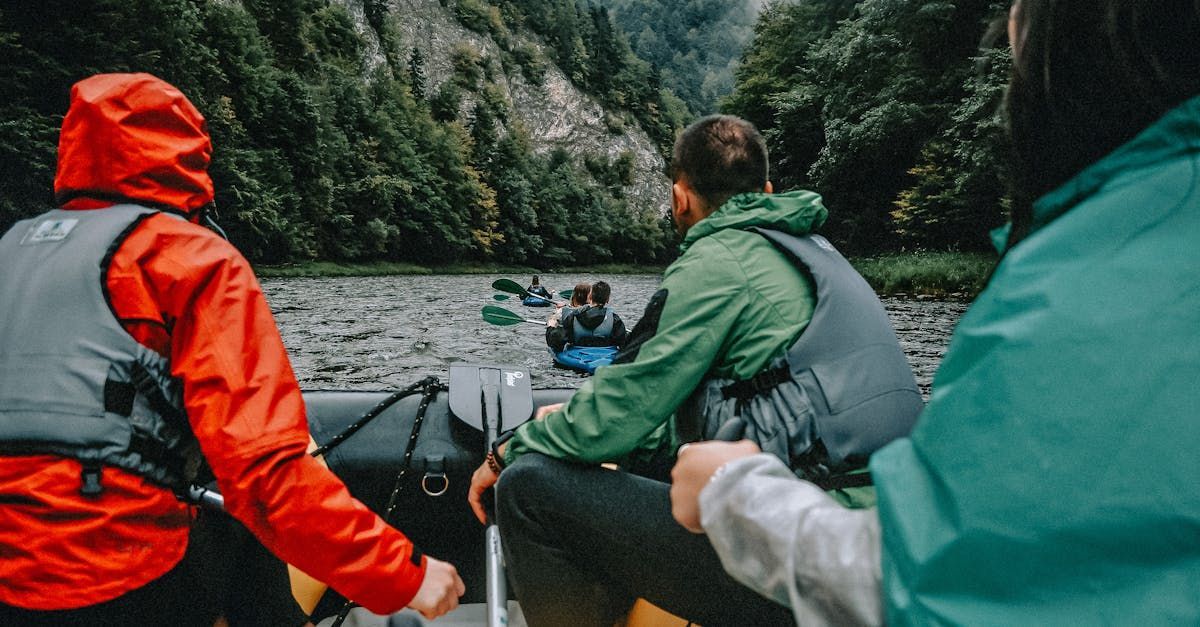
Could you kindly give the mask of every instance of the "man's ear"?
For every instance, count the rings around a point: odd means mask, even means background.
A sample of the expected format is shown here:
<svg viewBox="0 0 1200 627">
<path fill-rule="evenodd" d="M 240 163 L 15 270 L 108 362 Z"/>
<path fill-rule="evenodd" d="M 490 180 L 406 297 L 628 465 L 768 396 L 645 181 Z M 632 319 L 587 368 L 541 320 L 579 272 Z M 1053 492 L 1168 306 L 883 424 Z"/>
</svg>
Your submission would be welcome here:
<svg viewBox="0 0 1200 627">
<path fill-rule="evenodd" d="M 686 182 L 681 179 L 672 185 L 672 213 L 677 223 L 680 216 L 687 212 L 690 204 L 690 199 L 689 188 Z"/>
<path fill-rule="evenodd" d="M 765 185 L 764 188 L 763 192 L 767 194 L 769 194 L 773 193 L 773 186 L 772 182 L 768 180 Z"/>
</svg>

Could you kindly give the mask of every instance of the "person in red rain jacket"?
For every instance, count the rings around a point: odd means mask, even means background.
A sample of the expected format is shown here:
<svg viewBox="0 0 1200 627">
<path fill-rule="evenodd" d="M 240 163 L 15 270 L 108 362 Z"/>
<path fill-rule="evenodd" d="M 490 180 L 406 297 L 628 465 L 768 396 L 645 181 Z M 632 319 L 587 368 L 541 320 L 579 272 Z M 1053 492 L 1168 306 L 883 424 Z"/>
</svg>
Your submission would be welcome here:
<svg viewBox="0 0 1200 627">
<path fill-rule="evenodd" d="M 163 376 L 182 385 L 178 403 L 233 517 L 246 526 L 272 553 L 376 613 L 390 613 L 408 606 L 431 618 L 453 609 L 464 589 L 454 566 L 421 554 L 406 537 L 349 495 L 345 485 L 305 450 L 310 440 L 302 396 L 268 306 L 249 264 L 232 245 L 196 223 L 213 200 L 213 185 L 207 173 L 212 148 L 203 117 L 178 89 L 148 74 L 105 74 L 75 84 L 59 142 L 55 220 L 25 220 L 0 239 L 0 505 L 0 624 L 193 624 L 194 592 L 188 580 L 199 571 L 188 548 L 195 510 L 179 501 L 170 489 L 131 469 L 143 458 L 117 455 L 118 464 L 88 462 L 87 446 L 59 449 L 28 435 L 31 429 L 63 430 L 53 406 L 87 405 L 88 399 L 58 399 L 82 384 L 54 369 L 57 335 L 31 332 L 100 305 L 88 301 L 99 295 L 65 293 L 54 277 L 37 277 L 48 266 L 25 257 L 54 249 L 47 261 L 85 278 L 98 269 L 89 259 L 72 259 L 89 235 L 89 225 L 111 223 L 105 216 L 140 214 L 111 243 L 98 274 L 108 308 L 120 324 L 98 321 L 124 331 L 170 370 Z M 123 382 L 107 381 L 103 405 L 78 414 L 112 419 L 110 396 L 129 413 L 132 401 L 108 393 Z M 84 338 L 74 344 L 92 351 L 101 338 Z M 65 347 L 77 330 L 58 326 Z M 51 403 L 32 403 L 39 395 L 51 397 Z M 9 271 L 27 262 L 29 272 Z"/>
</svg>

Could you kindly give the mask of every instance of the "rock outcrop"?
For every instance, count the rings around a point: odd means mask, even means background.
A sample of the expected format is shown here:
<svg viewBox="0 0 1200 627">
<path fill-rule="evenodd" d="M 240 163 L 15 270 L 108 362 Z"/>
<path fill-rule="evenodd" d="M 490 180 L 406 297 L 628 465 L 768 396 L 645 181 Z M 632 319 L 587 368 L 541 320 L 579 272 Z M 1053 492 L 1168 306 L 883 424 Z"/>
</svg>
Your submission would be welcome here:
<svg viewBox="0 0 1200 627">
<path fill-rule="evenodd" d="M 454 75 L 453 58 L 455 49 L 467 44 L 496 69 L 489 78 L 508 103 L 512 115 L 529 138 L 536 153 L 545 153 L 561 147 L 581 162 L 586 157 L 615 161 L 625 155 L 633 161 L 632 182 L 623 189 L 623 196 L 635 212 L 663 212 L 669 201 L 669 182 L 666 177 L 664 159 L 652 141 L 640 127 L 617 112 L 606 111 L 595 99 L 578 89 L 549 58 L 537 37 L 529 33 L 511 33 L 514 39 L 537 51 L 544 65 L 541 81 L 532 84 L 519 70 L 503 71 L 501 46 L 490 36 L 466 29 L 439 0 L 388 0 L 387 6 L 401 35 L 401 46 L 422 52 L 428 93 L 433 93 Z M 378 35 L 367 20 L 364 0 L 335 0 L 347 8 L 366 44 L 367 64 L 374 67 L 385 63 Z M 461 108 L 464 116 L 477 96 L 467 93 Z"/>
</svg>

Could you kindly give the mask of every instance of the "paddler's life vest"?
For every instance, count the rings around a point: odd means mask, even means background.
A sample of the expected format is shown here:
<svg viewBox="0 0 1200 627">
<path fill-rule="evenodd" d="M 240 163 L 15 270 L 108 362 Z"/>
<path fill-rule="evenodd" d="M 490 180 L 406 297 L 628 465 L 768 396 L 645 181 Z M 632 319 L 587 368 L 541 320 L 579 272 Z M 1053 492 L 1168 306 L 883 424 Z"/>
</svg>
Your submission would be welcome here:
<svg viewBox="0 0 1200 627">
<path fill-rule="evenodd" d="M 611 339 L 615 328 L 614 313 L 612 308 L 606 307 L 585 306 L 574 311 L 571 318 L 572 328 L 572 344 L 579 346 L 605 346 L 612 343 Z M 605 313 L 603 319 L 595 328 L 588 329 L 580 320 L 580 316 L 591 314 L 601 310 Z"/>
<path fill-rule="evenodd" d="M 811 321 L 783 358 L 778 358 L 751 380 L 711 379 L 703 381 L 676 414 L 681 442 L 745 437 L 756 442 L 762 449 L 783 459 L 801 478 L 830 486 L 830 478 L 865 466 L 871 453 L 893 440 L 908 434 L 924 406 L 915 379 L 884 309 L 874 291 L 826 239 L 817 235 L 797 237 L 776 231 L 753 228 L 788 256 L 799 270 L 814 278 L 817 299 Z"/>
<path fill-rule="evenodd" d="M 170 376 L 169 361 L 136 341 L 122 326 L 110 308 L 105 286 L 108 263 L 123 240 L 142 220 L 158 211 L 130 204 L 92 210 L 54 210 L 32 219 L 19 222 L 0 239 L 0 404 L 0 455 L 54 454 L 81 460 L 83 467 L 81 494 L 95 497 L 101 490 L 100 474 L 102 465 L 119 467 L 177 491 L 194 478 L 204 462 L 182 406 L 181 383 Z"/>
</svg>

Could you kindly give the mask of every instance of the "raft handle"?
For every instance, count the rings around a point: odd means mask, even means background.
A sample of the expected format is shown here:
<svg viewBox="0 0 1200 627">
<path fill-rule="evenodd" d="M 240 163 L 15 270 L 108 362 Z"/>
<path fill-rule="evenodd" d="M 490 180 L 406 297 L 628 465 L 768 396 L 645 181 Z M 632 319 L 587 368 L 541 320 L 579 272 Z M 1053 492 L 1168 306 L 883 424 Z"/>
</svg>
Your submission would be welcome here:
<svg viewBox="0 0 1200 627">
<path fill-rule="evenodd" d="M 449 486 L 449 481 L 444 471 L 444 465 L 445 459 L 443 455 L 429 455 L 426 459 L 426 471 L 421 480 L 421 486 L 423 491 L 428 495 L 432 497 L 437 497 L 445 494 Z M 432 479 L 440 482 L 440 488 L 431 490 L 428 483 Z"/>
</svg>

